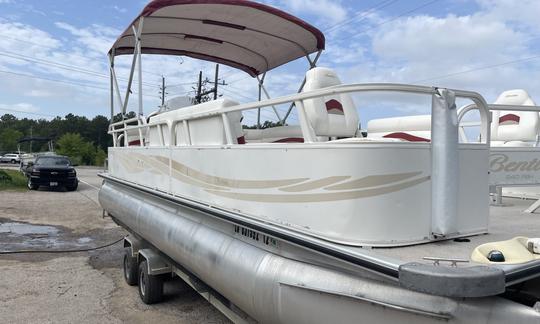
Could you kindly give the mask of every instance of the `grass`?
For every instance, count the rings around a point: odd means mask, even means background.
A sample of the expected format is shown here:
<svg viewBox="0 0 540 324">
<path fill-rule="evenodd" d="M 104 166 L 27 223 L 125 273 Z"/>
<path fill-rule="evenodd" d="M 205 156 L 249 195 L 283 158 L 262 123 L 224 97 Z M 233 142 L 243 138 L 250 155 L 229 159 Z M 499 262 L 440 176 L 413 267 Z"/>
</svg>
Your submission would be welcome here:
<svg viewBox="0 0 540 324">
<path fill-rule="evenodd" d="M 27 187 L 27 180 L 24 174 L 16 170 L 0 169 L 0 191 L 5 190 L 25 190 Z"/>
</svg>

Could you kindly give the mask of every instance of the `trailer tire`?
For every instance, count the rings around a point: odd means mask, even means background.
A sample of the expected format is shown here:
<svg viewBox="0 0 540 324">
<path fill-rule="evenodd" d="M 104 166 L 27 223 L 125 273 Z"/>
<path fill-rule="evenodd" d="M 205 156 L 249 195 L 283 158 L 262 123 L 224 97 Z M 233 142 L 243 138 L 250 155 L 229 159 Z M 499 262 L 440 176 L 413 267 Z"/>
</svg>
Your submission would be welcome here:
<svg viewBox="0 0 540 324">
<path fill-rule="evenodd" d="M 138 281 L 138 273 L 137 260 L 136 258 L 131 256 L 130 249 L 126 249 L 124 254 L 123 263 L 123 268 L 124 276 L 125 280 L 128 285 L 133 286 L 137 285 Z"/>
<path fill-rule="evenodd" d="M 163 282 L 161 277 L 156 275 L 152 275 L 148 274 L 148 267 L 147 262 L 148 261 L 144 260 L 139 263 L 138 282 L 139 294 L 142 301 L 146 304 L 153 304 L 161 301 L 163 296 Z"/>
</svg>

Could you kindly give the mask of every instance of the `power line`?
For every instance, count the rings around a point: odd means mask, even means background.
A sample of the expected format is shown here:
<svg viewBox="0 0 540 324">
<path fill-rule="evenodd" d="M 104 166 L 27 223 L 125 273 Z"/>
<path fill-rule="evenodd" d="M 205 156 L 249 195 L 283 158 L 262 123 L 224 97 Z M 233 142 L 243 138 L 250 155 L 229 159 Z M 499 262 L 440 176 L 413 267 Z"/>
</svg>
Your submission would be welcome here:
<svg viewBox="0 0 540 324">
<path fill-rule="evenodd" d="M 268 112 L 268 107 L 264 107 L 266 108 L 261 108 L 261 115 L 265 115 L 264 116 L 267 120 L 277 119 L 277 116 L 273 115 L 269 110 Z M 221 87 L 223 88 L 221 89 L 227 91 L 233 95 L 243 97 L 249 100 L 254 102 L 258 100 L 246 96 L 230 89 Z M 254 113 L 256 111 L 253 109 L 249 110 L 245 110 L 241 112 L 244 112 Z"/>
<path fill-rule="evenodd" d="M 245 76 L 241 78 L 235 79 L 237 80 L 230 81 L 228 82 L 229 84 L 234 83 L 247 79 L 251 77 L 252 76 L 249 75 Z"/>
<path fill-rule="evenodd" d="M 111 89 L 102 87 L 86 84 L 71 81 L 61 80 L 43 77 L 41 77 L 33 75 L 10 71 L 0 70 L 0 73 L 10 74 L 24 77 L 43 80 L 53 82 L 62 83 L 70 85 L 76 85 L 91 88 L 108 91 Z M 151 95 L 147 94 L 143 94 L 143 96 L 147 96 L 152 97 L 159 98 L 159 96 Z M 135 94 L 137 93 L 135 92 L 131 92 Z"/>
<path fill-rule="evenodd" d="M 233 94 L 242 96 L 241 94 L 237 92 L 238 91 L 246 91 L 243 89 L 232 86 L 229 83 L 227 86 L 229 89 Z M 285 110 L 286 110 L 289 108 L 284 107 L 276 107 L 277 110 L 281 113 L 285 113 Z M 245 98 L 250 100 L 252 101 L 256 101 L 259 99 L 249 98 L 245 96 L 244 96 Z M 231 90 L 231 88 L 236 90 L 238 90 L 233 92 Z M 292 119 L 297 121 L 297 117 L 295 116 L 296 117 Z M 283 108 L 285 109 L 284 111 Z"/>
<path fill-rule="evenodd" d="M 45 48 L 52 49 L 56 47 L 52 45 L 47 45 L 33 42 L 25 40 L 22 40 L 8 35 L 2 34 L 1 37 L 21 42 Z"/>
<path fill-rule="evenodd" d="M 99 72 L 85 69 L 74 66 L 47 60 L 32 57 L 10 52 L 4 51 L 0 51 L 0 55 L 30 62 L 40 64 L 51 66 L 62 69 L 91 75 L 108 79 L 110 76 L 106 74 Z M 157 87 L 157 85 L 145 82 L 142 84 L 149 87 Z M 117 79 L 127 81 L 127 79 L 121 78 Z"/>
<path fill-rule="evenodd" d="M 189 85 L 197 84 L 197 82 L 187 82 L 183 83 L 175 84 L 171 85 L 167 85 L 168 88 Z"/>
<path fill-rule="evenodd" d="M 361 32 L 366 32 L 366 31 L 374 29 L 381 26 L 385 24 L 396 20 L 402 17 L 424 8 L 436 2 L 441 1 L 439 0 L 432 0 L 405 12 L 403 12 L 389 19 L 360 31 Z"/>
<path fill-rule="evenodd" d="M 452 73 L 424 79 L 413 81 L 411 82 L 414 83 L 419 83 L 429 81 L 446 78 L 458 75 L 474 72 L 476 71 L 489 69 L 507 65 L 515 64 L 540 58 L 540 55 L 535 55 L 537 56 L 533 56 L 525 58 L 509 61 L 496 64 L 479 67 L 467 70 Z"/>
<path fill-rule="evenodd" d="M 400 0 L 384 0 L 371 7 L 366 10 L 359 11 L 351 18 L 345 21 L 340 22 L 327 28 L 326 31 L 327 33 L 340 28 L 353 22 L 358 18 L 361 18 L 357 22 L 363 21 L 369 14 L 377 10 L 378 10 L 382 9 L 391 5 Z"/>
<path fill-rule="evenodd" d="M 55 47 L 51 45 L 49 46 L 25 40 L 20 39 L 3 34 L 0 34 L 1 38 L 7 38 L 16 41 L 33 45 L 49 49 L 51 50 L 56 49 Z M 143 70 L 144 73 L 150 74 L 158 76 L 162 75 L 159 73 L 148 71 Z M 70 54 L 75 57 L 84 58 L 82 59 L 87 59 L 89 58 L 81 55 L 74 54 Z"/>
<path fill-rule="evenodd" d="M 35 112 L 31 112 L 19 110 L 14 109 L 0 108 L 0 111 L 7 111 L 11 112 L 22 113 L 32 115 L 44 116 L 49 117 L 55 118 L 56 116 L 40 113 Z"/>
</svg>

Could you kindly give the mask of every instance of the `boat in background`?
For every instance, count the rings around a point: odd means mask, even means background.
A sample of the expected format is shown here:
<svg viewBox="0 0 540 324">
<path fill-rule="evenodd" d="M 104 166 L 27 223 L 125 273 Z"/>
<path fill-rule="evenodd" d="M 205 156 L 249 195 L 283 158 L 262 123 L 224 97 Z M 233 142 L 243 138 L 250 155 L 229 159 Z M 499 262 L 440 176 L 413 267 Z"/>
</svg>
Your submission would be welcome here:
<svg viewBox="0 0 540 324">
<path fill-rule="evenodd" d="M 535 203 L 524 211 L 531 213 L 540 207 L 540 109 L 526 91 L 522 89 L 515 89 L 502 92 L 494 103 L 487 106 L 492 113 L 489 169 L 490 175 L 490 188 L 493 198 L 493 206 L 505 206 L 502 202 L 503 196 L 531 199 L 536 199 Z M 430 142 L 431 115 L 410 116 L 378 119 L 369 121 L 367 129 L 368 136 L 375 139 L 382 138 L 394 138 L 404 141 Z M 460 140 L 464 143 L 472 142 L 467 137 L 465 129 L 469 127 L 479 127 L 481 123 L 462 120 L 466 113 L 475 108 L 472 106 L 462 107 L 459 113 L 459 122 Z"/>
<path fill-rule="evenodd" d="M 45 155 L 55 155 L 54 148 L 54 143 L 52 138 L 46 137 L 37 137 L 34 136 L 30 137 L 25 137 L 18 140 L 17 146 L 17 150 L 20 156 L 20 171 L 25 173 L 30 163 L 34 163 L 38 156 Z M 47 149 L 46 151 L 32 152 L 32 145 L 34 142 L 41 143 L 46 143 Z M 20 149 L 24 143 L 29 143 L 29 152 L 24 152 Z"/>
<path fill-rule="evenodd" d="M 110 125 L 114 146 L 109 148 L 108 165 L 99 194 L 100 204 L 112 219 L 131 233 L 125 240 L 124 273 L 127 283 L 138 286 L 141 299 L 148 304 L 162 299 L 162 274 L 177 274 L 235 322 L 288 323 L 394 323 L 398 321 L 421 323 L 445 321 L 451 323 L 538 323 L 540 262 L 534 239 L 540 220 L 536 219 L 507 226 L 507 218 L 489 216 L 489 196 L 490 108 L 480 94 L 469 91 L 403 84 L 342 84 L 334 70 L 315 66 L 325 46 L 324 34 L 310 24 L 278 9 L 257 2 L 232 0 L 218 1 L 152 0 L 114 43 L 109 53 L 111 72 L 111 114 L 126 113 L 134 75 L 137 70 L 139 115 Z M 141 54 L 182 55 L 235 67 L 256 78 L 262 90 L 266 72 L 304 56 L 310 66 L 297 94 L 243 104 L 229 98 L 143 115 Z M 363 137 L 358 127 L 360 118 L 354 98 L 372 92 L 415 94 L 431 98 L 429 141 L 409 141 L 400 139 Z M 460 111 L 479 110 L 481 141 L 460 143 L 456 97 L 471 103 Z M 262 108 L 275 112 L 281 127 L 245 130 L 242 123 L 248 112 L 258 113 Z M 134 55 L 125 98 L 121 96 L 114 65 L 116 55 Z M 298 124 L 287 120 L 292 110 L 296 112 Z M 503 232 L 493 231 L 493 226 L 508 228 Z M 282 117 L 276 107 L 288 109 Z"/>
</svg>

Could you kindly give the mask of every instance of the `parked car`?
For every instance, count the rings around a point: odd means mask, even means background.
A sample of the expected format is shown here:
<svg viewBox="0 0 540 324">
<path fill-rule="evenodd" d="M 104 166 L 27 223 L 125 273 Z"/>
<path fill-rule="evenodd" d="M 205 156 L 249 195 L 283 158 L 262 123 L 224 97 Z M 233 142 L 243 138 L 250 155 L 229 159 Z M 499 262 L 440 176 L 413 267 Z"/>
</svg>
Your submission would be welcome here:
<svg viewBox="0 0 540 324">
<path fill-rule="evenodd" d="M 35 190 L 42 186 L 46 186 L 51 188 L 58 187 L 64 187 L 69 191 L 75 191 L 78 186 L 78 181 L 76 171 L 69 159 L 65 156 L 47 155 L 38 156 L 34 162 L 29 162 L 28 166 L 25 170 L 28 180 L 27 185 L 30 190 Z"/>
<path fill-rule="evenodd" d="M 9 153 L 0 157 L 0 162 L 3 163 L 10 163 L 14 164 L 16 163 L 20 163 L 20 155 L 15 153 Z"/>
</svg>

